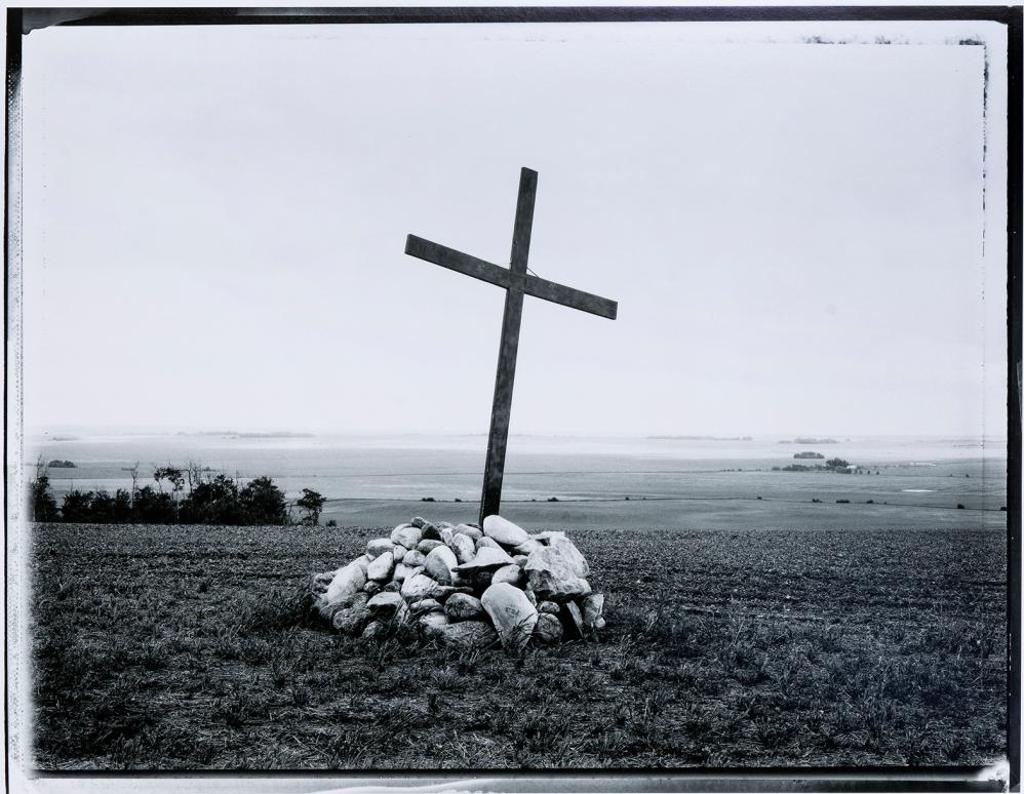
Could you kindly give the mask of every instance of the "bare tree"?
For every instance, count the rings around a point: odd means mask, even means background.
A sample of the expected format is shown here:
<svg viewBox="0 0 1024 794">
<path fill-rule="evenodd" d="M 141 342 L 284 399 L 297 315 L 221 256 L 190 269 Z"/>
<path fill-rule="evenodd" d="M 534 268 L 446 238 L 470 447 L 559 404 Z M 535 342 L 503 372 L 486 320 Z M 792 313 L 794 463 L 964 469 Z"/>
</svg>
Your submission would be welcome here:
<svg viewBox="0 0 1024 794">
<path fill-rule="evenodd" d="M 134 499 L 136 494 L 139 468 L 141 462 L 137 461 L 130 467 L 122 467 L 121 470 L 128 472 L 132 482 L 131 491 L 131 504 L 134 508 Z"/>
<path fill-rule="evenodd" d="M 190 459 L 187 463 L 185 472 L 187 479 L 190 495 L 195 487 L 203 483 L 204 479 L 204 469 L 200 463 Z"/>
</svg>

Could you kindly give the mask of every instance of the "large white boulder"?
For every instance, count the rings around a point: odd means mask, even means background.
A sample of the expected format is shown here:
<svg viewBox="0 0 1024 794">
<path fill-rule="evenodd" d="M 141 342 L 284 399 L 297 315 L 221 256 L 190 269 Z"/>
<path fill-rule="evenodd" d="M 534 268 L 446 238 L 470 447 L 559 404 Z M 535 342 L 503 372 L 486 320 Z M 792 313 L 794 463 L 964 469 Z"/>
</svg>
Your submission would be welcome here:
<svg viewBox="0 0 1024 794">
<path fill-rule="evenodd" d="M 386 538 L 371 539 L 367 544 L 366 554 L 371 560 L 376 558 L 386 552 L 393 552 L 395 544 Z"/>
<path fill-rule="evenodd" d="M 453 550 L 459 563 L 465 563 L 470 561 L 475 555 L 475 545 L 473 541 L 469 536 L 462 534 L 455 534 L 447 545 Z"/>
<path fill-rule="evenodd" d="M 529 540 L 529 534 L 517 525 L 498 515 L 486 516 L 483 522 L 483 533 L 500 544 L 515 547 Z"/>
<path fill-rule="evenodd" d="M 400 592 L 403 598 L 410 601 L 425 598 L 432 596 L 437 585 L 436 581 L 430 577 L 420 573 L 407 578 L 403 583 Z"/>
<path fill-rule="evenodd" d="M 394 543 L 402 545 L 407 549 L 415 548 L 422 538 L 422 532 L 419 528 L 415 527 L 410 524 L 403 524 L 396 527 L 391 533 L 390 540 Z"/>
<path fill-rule="evenodd" d="M 354 594 L 362 589 L 367 580 L 366 573 L 369 561 L 365 554 L 337 571 L 328 586 L 323 598 L 324 603 L 328 607 L 338 604 L 347 596 Z"/>
<path fill-rule="evenodd" d="M 526 578 L 521 568 L 513 562 L 495 570 L 491 582 L 495 584 L 505 582 L 517 587 L 521 587 L 524 585 Z"/>
<path fill-rule="evenodd" d="M 472 559 L 457 566 L 453 570 L 459 573 L 472 573 L 482 571 L 492 571 L 513 564 L 512 559 L 504 550 L 487 547 L 482 547 Z"/>
<path fill-rule="evenodd" d="M 530 554 L 525 566 L 531 588 L 541 599 L 561 601 L 589 595 L 591 591 L 590 585 L 584 578 L 589 572 L 589 567 L 584 557 L 567 538 L 552 538 L 549 546 L 543 546 Z"/>
<path fill-rule="evenodd" d="M 491 618 L 504 648 L 508 650 L 521 650 L 529 640 L 538 619 L 538 613 L 523 591 L 507 583 L 499 583 L 489 586 L 480 599 L 484 609 Z"/>
<path fill-rule="evenodd" d="M 366 577 L 371 580 L 382 582 L 390 580 L 395 566 L 393 552 L 386 551 L 371 561 L 367 567 Z"/>
</svg>

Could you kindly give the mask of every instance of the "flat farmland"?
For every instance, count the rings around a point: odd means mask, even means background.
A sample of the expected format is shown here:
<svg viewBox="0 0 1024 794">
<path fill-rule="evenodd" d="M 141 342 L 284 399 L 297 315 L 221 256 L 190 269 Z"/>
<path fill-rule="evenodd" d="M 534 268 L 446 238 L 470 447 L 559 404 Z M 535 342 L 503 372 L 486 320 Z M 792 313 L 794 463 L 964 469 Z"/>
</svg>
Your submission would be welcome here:
<svg viewBox="0 0 1024 794">
<path fill-rule="evenodd" d="M 31 664 L 36 768 L 50 770 L 145 769 L 451 769 L 917 765 L 984 764 L 1005 756 L 1005 532 L 985 529 L 875 530 L 634 530 L 573 528 L 572 537 L 591 564 L 594 589 L 607 593 L 607 626 L 596 641 L 530 649 L 513 658 L 496 651 L 457 653 L 410 641 L 363 641 L 335 635 L 308 618 L 302 599 L 312 573 L 337 568 L 390 528 L 207 527 L 46 524 L 33 526 Z"/>
</svg>

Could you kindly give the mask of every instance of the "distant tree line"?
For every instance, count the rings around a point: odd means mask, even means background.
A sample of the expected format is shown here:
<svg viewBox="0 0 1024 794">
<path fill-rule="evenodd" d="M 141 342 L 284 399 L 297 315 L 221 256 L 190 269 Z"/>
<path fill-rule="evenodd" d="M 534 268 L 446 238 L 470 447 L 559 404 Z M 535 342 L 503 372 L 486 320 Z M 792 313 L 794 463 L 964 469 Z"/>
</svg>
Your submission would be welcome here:
<svg viewBox="0 0 1024 794">
<path fill-rule="evenodd" d="M 775 471 L 798 472 L 813 471 L 826 471 L 846 474 L 857 473 L 855 474 L 870 473 L 868 470 L 861 467 L 849 464 L 849 461 L 837 457 L 826 460 L 824 465 L 791 464 L 781 467 L 776 466 L 771 469 Z M 793 457 L 808 457 L 803 452 Z"/>
<path fill-rule="evenodd" d="M 234 479 L 191 462 L 184 468 L 168 466 L 154 468 L 153 477 L 156 487 L 150 485 L 138 486 L 138 464 L 124 470 L 130 473 L 133 486 L 129 489 L 117 489 L 113 495 L 104 490 L 88 491 L 73 489 L 65 494 L 59 507 L 51 488 L 46 466 L 40 462 L 29 490 L 30 520 L 51 522 L 131 524 L 286 525 L 294 522 L 285 495 L 268 476 L 257 477 L 240 486 Z M 316 491 L 303 488 L 303 495 L 294 505 L 303 512 L 298 523 L 316 526 L 326 499 Z"/>
</svg>

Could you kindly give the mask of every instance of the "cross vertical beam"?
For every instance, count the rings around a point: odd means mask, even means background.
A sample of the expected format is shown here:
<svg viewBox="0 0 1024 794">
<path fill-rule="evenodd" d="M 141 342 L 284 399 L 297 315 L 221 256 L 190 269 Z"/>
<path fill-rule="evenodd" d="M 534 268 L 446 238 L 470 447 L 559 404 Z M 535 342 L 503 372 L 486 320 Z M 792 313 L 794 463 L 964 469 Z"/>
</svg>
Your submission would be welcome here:
<svg viewBox="0 0 1024 794">
<path fill-rule="evenodd" d="M 485 516 L 499 513 L 516 362 L 524 295 L 529 295 L 551 302 L 613 320 L 617 317 L 617 302 L 528 274 L 527 264 L 529 255 L 537 182 L 537 172 L 523 167 L 521 172 L 509 268 L 505 268 L 411 234 L 407 236 L 405 250 L 406 254 L 505 289 L 506 296 L 493 399 L 480 510 L 481 525 Z"/>
<path fill-rule="evenodd" d="M 481 527 L 485 516 L 499 513 L 519 336 L 520 332 L 525 283 L 537 184 L 537 172 L 524 167 L 521 171 L 510 263 L 510 282 L 506 296 L 493 399 L 481 500 L 480 517 Z"/>
</svg>

